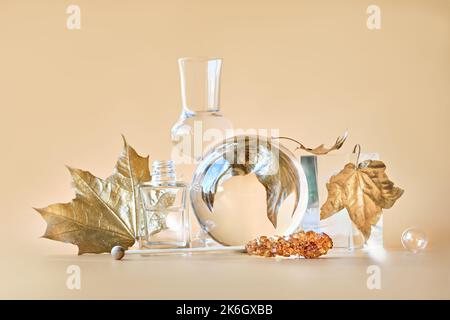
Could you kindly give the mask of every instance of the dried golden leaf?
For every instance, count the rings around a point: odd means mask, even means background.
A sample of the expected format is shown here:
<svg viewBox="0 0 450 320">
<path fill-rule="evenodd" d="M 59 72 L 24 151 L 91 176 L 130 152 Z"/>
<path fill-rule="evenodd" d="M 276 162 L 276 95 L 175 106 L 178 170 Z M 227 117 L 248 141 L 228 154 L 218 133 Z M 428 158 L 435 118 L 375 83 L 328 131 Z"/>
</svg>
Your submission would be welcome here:
<svg viewBox="0 0 450 320">
<path fill-rule="evenodd" d="M 306 147 L 301 144 L 300 144 L 299 148 L 313 154 L 318 155 L 323 155 L 327 154 L 332 151 L 340 149 L 346 140 L 348 135 L 348 134 L 347 130 L 342 136 L 339 136 L 336 140 L 334 145 L 328 148 L 326 148 L 323 143 L 319 146 L 314 148 L 310 148 Z"/>
<path fill-rule="evenodd" d="M 79 169 L 69 168 L 72 178 L 76 196 L 70 203 L 52 205 L 42 209 L 36 209 L 47 222 L 47 229 L 43 237 L 55 240 L 72 243 L 79 247 L 79 254 L 109 252 L 113 246 L 120 245 L 126 248 L 133 245 L 136 237 L 136 218 L 138 214 L 138 206 L 137 185 L 142 182 L 149 181 L 150 177 L 148 165 L 148 158 L 140 157 L 134 149 L 130 147 L 124 139 L 124 149 L 118 160 L 113 174 L 105 180 L 96 177 L 88 172 Z"/>
<path fill-rule="evenodd" d="M 377 223 L 382 213 L 382 209 L 386 209 L 391 208 L 397 199 L 402 195 L 404 191 L 398 187 L 394 187 L 394 183 L 390 181 L 385 173 L 386 166 L 382 161 L 374 160 L 367 160 L 356 166 L 352 163 L 348 163 L 341 172 L 331 178 L 327 184 L 328 194 L 327 200 L 321 208 L 321 219 L 325 219 L 331 216 L 335 213 L 345 208 L 348 212 L 351 219 L 363 234 L 366 240 L 370 237 L 371 230 L 371 226 Z"/>
<path fill-rule="evenodd" d="M 124 223 L 113 214 L 105 213 L 105 210 L 101 210 L 96 206 L 83 200 L 78 196 L 69 203 L 51 205 L 42 209 L 36 209 L 42 216 L 47 223 L 47 229 L 43 237 L 54 240 L 73 244 L 78 246 L 79 249 L 78 254 L 91 253 L 100 253 L 110 251 L 112 247 L 119 245 L 126 248 L 132 246 L 135 242 L 134 237 L 124 225 Z"/>
<path fill-rule="evenodd" d="M 323 145 L 325 144 L 322 144 L 317 147 L 313 148 L 307 147 L 300 142 L 292 138 L 288 137 L 281 137 L 271 138 L 274 139 L 284 139 L 292 141 L 298 144 L 297 150 L 300 149 L 308 152 L 315 155 L 323 155 L 327 154 L 332 151 L 340 149 L 346 140 L 348 136 L 348 131 L 345 131 L 343 135 L 338 137 L 335 142 L 332 146 L 328 148 Z"/>
</svg>

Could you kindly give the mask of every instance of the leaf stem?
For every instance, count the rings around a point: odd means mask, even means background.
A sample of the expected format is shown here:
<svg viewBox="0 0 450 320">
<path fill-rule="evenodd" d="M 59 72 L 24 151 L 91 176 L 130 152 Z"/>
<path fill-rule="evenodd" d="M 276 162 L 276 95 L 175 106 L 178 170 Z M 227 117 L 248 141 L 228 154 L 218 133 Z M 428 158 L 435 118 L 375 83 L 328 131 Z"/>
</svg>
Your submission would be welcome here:
<svg viewBox="0 0 450 320">
<path fill-rule="evenodd" d="M 357 155 L 356 164 L 355 164 L 357 168 L 359 164 L 360 152 L 361 154 L 361 148 L 360 144 L 356 144 L 354 147 L 352 154 L 353 152 L 353 154 L 357 152 L 356 151 L 358 148 Z"/>
</svg>

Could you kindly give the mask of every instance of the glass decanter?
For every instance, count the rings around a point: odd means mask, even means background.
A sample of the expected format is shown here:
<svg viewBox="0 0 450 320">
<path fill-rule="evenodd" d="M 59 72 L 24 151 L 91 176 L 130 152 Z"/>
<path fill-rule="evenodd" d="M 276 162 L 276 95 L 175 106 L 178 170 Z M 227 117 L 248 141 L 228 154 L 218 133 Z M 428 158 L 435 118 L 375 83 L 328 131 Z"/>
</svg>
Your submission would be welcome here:
<svg viewBox="0 0 450 320">
<path fill-rule="evenodd" d="M 140 221 L 140 233 L 139 246 L 142 248 L 168 248 L 185 247 L 189 246 L 189 234 L 190 230 L 188 212 L 186 205 L 187 185 L 183 182 L 177 181 L 176 176 L 175 167 L 173 161 L 156 161 L 152 163 L 152 181 L 139 186 L 142 214 Z"/>
<path fill-rule="evenodd" d="M 184 181 L 191 181 L 197 164 L 212 147 L 227 138 L 233 135 L 232 123 L 220 113 L 220 82 L 222 59 L 198 57 L 200 58 L 180 58 L 178 62 L 180 75 L 182 109 L 178 120 L 171 129 L 171 138 L 173 145 L 171 158 L 175 161 L 180 179 Z M 216 245 L 201 227 L 195 218 L 191 218 L 191 227 L 192 241 L 191 245 L 197 246 Z"/>
</svg>

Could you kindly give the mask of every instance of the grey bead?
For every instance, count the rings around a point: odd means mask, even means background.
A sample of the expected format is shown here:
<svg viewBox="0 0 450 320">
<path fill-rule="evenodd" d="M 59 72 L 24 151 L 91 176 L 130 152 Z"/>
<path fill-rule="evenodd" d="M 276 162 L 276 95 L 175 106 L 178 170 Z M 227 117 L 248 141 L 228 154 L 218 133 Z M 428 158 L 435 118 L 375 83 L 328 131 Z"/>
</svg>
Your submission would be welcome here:
<svg viewBox="0 0 450 320">
<path fill-rule="evenodd" d="M 120 260 L 124 257 L 125 253 L 125 249 L 123 247 L 119 246 L 114 246 L 111 251 L 111 253 L 112 257 L 116 260 Z"/>
</svg>

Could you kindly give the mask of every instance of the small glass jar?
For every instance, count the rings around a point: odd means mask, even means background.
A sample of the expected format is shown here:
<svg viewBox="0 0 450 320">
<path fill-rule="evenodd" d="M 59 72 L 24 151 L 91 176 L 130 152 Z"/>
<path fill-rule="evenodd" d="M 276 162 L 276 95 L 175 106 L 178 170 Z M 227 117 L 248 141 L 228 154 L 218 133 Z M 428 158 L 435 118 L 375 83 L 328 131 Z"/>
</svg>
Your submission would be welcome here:
<svg viewBox="0 0 450 320">
<path fill-rule="evenodd" d="M 139 188 L 141 207 L 141 217 L 139 220 L 139 244 L 141 248 L 169 248 L 188 247 L 189 243 L 189 224 L 188 211 L 186 207 L 186 201 L 187 185 L 183 182 L 177 181 L 175 167 L 173 161 L 154 161 L 152 164 L 152 178 L 151 182 L 140 185 Z"/>
</svg>

